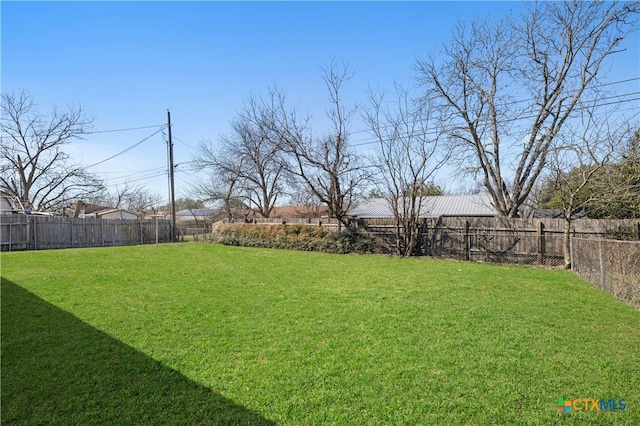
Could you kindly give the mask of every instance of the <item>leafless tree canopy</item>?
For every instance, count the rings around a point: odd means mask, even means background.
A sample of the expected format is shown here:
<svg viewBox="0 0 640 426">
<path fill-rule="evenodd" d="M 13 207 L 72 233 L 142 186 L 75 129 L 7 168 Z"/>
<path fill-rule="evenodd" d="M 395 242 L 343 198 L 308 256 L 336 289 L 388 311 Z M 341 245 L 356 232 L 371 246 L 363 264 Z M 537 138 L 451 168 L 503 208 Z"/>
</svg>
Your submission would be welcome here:
<svg viewBox="0 0 640 426">
<path fill-rule="evenodd" d="M 113 192 L 106 200 L 109 205 L 115 208 L 120 208 L 131 212 L 137 214 L 139 218 L 144 218 L 146 215 L 155 213 L 162 202 L 162 197 L 158 194 L 153 193 L 139 185 L 126 184 L 116 188 Z"/>
<path fill-rule="evenodd" d="M 85 170 L 82 165 L 71 163 L 69 156 L 63 151 L 64 145 L 82 136 L 91 124 L 91 120 L 86 118 L 82 109 L 71 107 L 64 111 L 55 108 L 47 115 L 40 113 L 30 94 L 23 92 L 2 94 L 2 109 L 0 145 L 0 191 L 18 197 L 26 209 L 47 210 L 55 210 L 78 199 L 90 198 L 103 190 L 102 181 Z"/>
<path fill-rule="evenodd" d="M 205 201 L 212 202 L 221 202 L 229 222 L 233 221 L 233 210 L 239 204 L 245 205 L 240 201 L 240 195 L 238 182 L 240 178 L 238 167 L 229 167 L 232 162 L 223 158 L 216 152 L 211 143 L 200 143 L 194 161 L 206 170 L 207 176 L 196 181 L 191 190 L 194 196 Z"/>
<path fill-rule="evenodd" d="M 323 80 L 326 86 L 331 107 L 326 111 L 331 123 L 330 132 L 323 137 L 313 137 L 307 125 L 308 120 L 297 121 L 295 112 L 285 110 L 282 102 L 275 117 L 274 128 L 278 134 L 282 147 L 289 156 L 289 171 L 300 179 L 321 202 L 327 206 L 330 216 L 337 219 L 340 225 L 347 224 L 347 213 L 362 187 L 362 183 L 368 178 L 367 170 L 362 160 L 349 145 L 350 121 L 358 109 L 345 105 L 342 95 L 342 86 L 354 76 L 347 64 L 333 60 L 323 71 Z"/>
<path fill-rule="evenodd" d="M 429 119 L 430 110 L 426 104 L 413 101 L 407 89 L 397 86 L 395 97 L 390 105 L 383 94 L 374 94 L 370 95 L 371 105 L 366 114 L 366 121 L 372 133 L 378 141 L 378 153 L 371 161 L 379 172 L 378 186 L 381 193 L 385 196 L 394 215 L 396 228 L 396 255 L 409 256 L 414 253 L 418 240 L 420 214 L 423 203 L 424 188 L 429 186 L 434 174 L 444 163 L 448 157 L 439 144 L 438 135 Z"/>
<path fill-rule="evenodd" d="M 440 54 L 418 62 L 417 67 L 426 91 L 425 97 L 437 102 L 442 121 L 447 123 L 448 135 L 458 149 L 460 164 L 466 164 L 471 157 L 476 165 L 471 170 L 480 173 L 497 210 L 505 217 L 516 217 L 544 169 L 553 141 L 560 133 L 566 121 L 572 118 L 585 94 L 597 96 L 598 78 L 606 58 L 616 50 L 624 36 L 634 29 L 639 5 L 635 2 L 616 2 L 566 1 L 531 3 L 526 13 L 518 19 L 508 19 L 499 23 L 476 22 L 469 25 L 459 24 Z"/>
<path fill-rule="evenodd" d="M 273 108 L 262 99 L 251 97 L 244 107 L 232 121 L 230 134 L 221 137 L 219 148 L 215 149 L 211 143 L 201 143 L 198 148 L 198 152 L 194 160 L 204 168 L 210 171 L 215 181 L 215 198 L 225 201 L 226 206 L 234 198 L 243 198 L 249 207 L 254 208 L 264 217 L 268 218 L 276 202 L 283 192 L 283 183 L 286 171 L 282 152 L 277 135 L 272 128 Z"/>
<path fill-rule="evenodd" d="M 570 267 L 571 258 L 570 247 L 571 224 L 576 213 L 592 203 L 602 204 L 615 201 L 619 197 L 633 192 L 638 193 L 640 188 L 635 179 L 618 179 L 615 170 L 621 163 L 625 153 L 626 144 L 623 142 L 632 138 L 634 130 L 626 120 L 621 124 L 615 124 L 609 121 L 607 116 L 598 114 L 597 109 L 589 107 L 579 109 L 580 119 L 567 124 L 565 132 L 554 140 L 547 162 L 549 173 L 549 183 L 553 183 L 552 203 L 560 207 L 565 222 L 564 243 L 565 267 Z"/>
</svg>

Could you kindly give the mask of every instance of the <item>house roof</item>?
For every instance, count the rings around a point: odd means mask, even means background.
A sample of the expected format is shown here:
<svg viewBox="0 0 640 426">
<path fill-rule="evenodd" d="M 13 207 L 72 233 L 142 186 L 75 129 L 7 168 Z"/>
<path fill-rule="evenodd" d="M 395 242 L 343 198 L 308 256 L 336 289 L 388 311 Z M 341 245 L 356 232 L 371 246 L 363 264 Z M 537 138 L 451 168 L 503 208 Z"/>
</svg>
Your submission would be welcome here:
<svg viewBox="0 0 640 426">
<path fill-rule="evenodd" d="M 176 212 L 176 216 L 187 217 L 192 217 L 196 216 L 201 217 L 206 217 L 214 215 L 219 212 L 219 209 L 187 209 Z"/>
<path fill-rule="evenodd" d="M 270 213 L 270 218 L 313 218 L 325 216 L 328 214 L 328 207 L 324 205 L 317 206 L 281 206 L 273 207 Z M 254 217 L 261 214 L 253 208 L 248 215 Z M 244 215 L 247 211 L 243 210 L 240 215 Z"/>
<path fill-rule="evenodd" d="M 11 213 L 20 213 L 24 212 L 24 208 L 18 198 L 13 196 L 4 195 L 4 193 L 0 193 L 0 211 Z"/>
<path fill-rule="evenodd" d="M 83 217 L 85 218 L 89 217 L 102 218 L 109 215 L 114 216 L 120 216 L 120 218 L 137 218 L 138 216 L 137 214 L 118 208 L 105 208 L 103 209 L 95 210 L 91 211 L 93 212 L 80 214 L 79 217 Z"/>
<path fill-rule="evenodd" d="M 107 210 L 111 210 L 115 208 L 113 207 L 101 205 L 96 204 L 84 203 L 84 209 L 83 209 L 85 214 L 90 214 Z"/>
<path fill-rule="evenodd" d="M 102 216 L 111 214 L 116 213 L 118 213 L 122 215 L 128 215 L 137 216 L 135 213 L 131 212 L 118 208 L 109 208 L 111 209 L 100 210 L 93 213 L 97 216 Z"/>
<path fill-rule="evenodd" d="M 484 193 L 477 195 L 457 195 L 427 196 L 423 197 L 419 217 L 424 218 L 430 218 L 442 216 L 496 216 L 496 211 L 492 206 L 490 197 Z M 362 218 L 385 218 L 394 217 L 391 208 L 387 199 L 383 198 L 370 198 L 348 212 L 350 216 Z"/>
</svg>

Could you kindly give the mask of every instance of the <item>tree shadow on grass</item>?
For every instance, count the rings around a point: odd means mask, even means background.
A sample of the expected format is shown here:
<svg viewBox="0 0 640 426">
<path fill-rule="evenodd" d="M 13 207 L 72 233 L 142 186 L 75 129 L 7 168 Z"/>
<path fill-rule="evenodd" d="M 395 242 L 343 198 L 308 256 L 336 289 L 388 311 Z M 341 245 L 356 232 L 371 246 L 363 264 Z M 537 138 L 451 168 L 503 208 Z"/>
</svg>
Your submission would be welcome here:
<svg viewBox="0 0 640 426">
<path fill-rule="evenodd" d="M 2 349 L 1 370 L 2 389 L 1 416 L 2 424 L 158 424 L 261 425 L 270 425 L 274 423 L 193 381 L 133 348 L 111 337 L 13 283 L 3 278 L 1 284 L 1 345 Z"/>
</svg>

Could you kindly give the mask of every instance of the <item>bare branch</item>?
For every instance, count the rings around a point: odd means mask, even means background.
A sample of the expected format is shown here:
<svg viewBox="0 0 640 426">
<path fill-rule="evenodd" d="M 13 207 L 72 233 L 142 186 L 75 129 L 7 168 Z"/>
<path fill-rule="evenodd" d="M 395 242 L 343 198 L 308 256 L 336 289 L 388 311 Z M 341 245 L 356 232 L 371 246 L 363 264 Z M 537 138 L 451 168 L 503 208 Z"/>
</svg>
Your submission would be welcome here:
<svg viewBox="0 0 640 426">
<path fill-rule="evenodd" d="M 386 102 L 384 94 L 370 94 L 370 106 L 365 117 L 370 130 L 379 143 L 379 150 L 372 162 L 378 170 L 380 190 L 385 196 L 394 215 L 396 231 L 396 254 L 403 256 L 413 255 L 417 245 L 420 218 L 424 195 L 424 188 L 429 186 L 436 171 L 442 167 L 449 156 L 439 142 L 438 131 L 434 132 L 430 118 L 430 111 L 426 103 L 419 103 L 411 99 L 409 89 L 397 86 L 392 106 Z"/>
<path fill-rule="evenodd" d="M 2 173 L 0 180 L 0 190 L 19 198 L 27 209 L 50 210 L 59 209 L 68 203 L 103 191 L 102 181 L 90 174 L 79 164 L 69 164 L 69 157 L 63 150 L 64 145 L 82 137 L 93 121 L 86 118 L 81 107 L 60 111 L 54 107 L 47 117 L 40 113 L 30 94 L 25 92 L 2 94 L 2 112 L 0 144 L 0 169 Z"/>
<path fill-rule="evenodd" d="M 428 89 L 424 97 L 435 101 L 443 121 L 447 122 L 448 136 L 457 148 L 459 157 L 472 155 L 477 165 L 476 170 L 482 173 L 485 187 L 492 198 L 495 208 L 504 216 L 516 218 L 544 170 L 553 142 L 561 133 L 567 122 L 575 117 L 579 105 L 586 93 L 596 96 L 596 84 L 604 63 L 637 22 L 638 2 L 595 2 L 564 1 L 562 2 L 535 2 L 519 20 L 509 19 L 496 23 L 488 22 L 457 25 L 449 43 L 444 47 L 441 55 L 417 62 L 421 83 Z"/>
</svg>

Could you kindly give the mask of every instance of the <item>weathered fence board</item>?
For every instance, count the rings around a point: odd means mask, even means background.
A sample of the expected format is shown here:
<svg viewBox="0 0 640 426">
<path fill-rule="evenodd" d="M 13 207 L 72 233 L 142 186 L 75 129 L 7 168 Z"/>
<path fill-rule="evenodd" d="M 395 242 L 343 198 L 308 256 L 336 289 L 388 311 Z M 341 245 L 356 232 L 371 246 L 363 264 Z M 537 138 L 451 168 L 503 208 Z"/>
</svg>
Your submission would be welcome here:
<svg viewBox="0 0 640 426">
<path fill-rule="evenodd" d="M 425 225 L 429 228 L 441 227 L 462 231 L 467 223 L 471 229 L 514 231 L 512 230 L 534 232 L 540 222 L 547 233 L 563 233 L 567 223 L 562 219 L 545 218 L 535 219 L 527 219 L 488 217 L 442 217 L 424 219 Z M 577 219 L 572 221 L 571 228 L 572 235 L 582 234 L 586 236 L 595 234 L 600 235 L 615 232 L 621 229 L 635 235 L 637 239 L 640 226 L 640 219 Z M 373 228 L 388 226 L 393 226 L 395 220 L 391 218 L 379 218 L 375 219 L 363 219 L 358 222 Z"/>
<path fill-rule="evenodd" d="M 171 222 L 167 220 L 138 220 L 83 218 L 43 217 L 22 215 L 0 216 L 0 249 L 4 251 L 96 247 L 130 245 L 156 243 L 156 236 L 158 242 L 171 242 Z"/>
<path fill-rule="evenodd" d="M 564 264 L 564 235 L 565 221 L 561 219 L 513 219 L 478 217 L 442 217 L 425 219 L 422 223 L 418 250 L 419 254 L 467 260 L 507 263 L 520 263 L 559 266 Z M 581 219 L 573 222 L 571 228 L 571 237 L 596 238 L 623 233 L 630 239 L 638 239 L 638 230 L 640 223 L 637 219 L 621 220 L 601 220 Z M 394 244 L 395 226 L 392 218 L 359 220 L 358 225 L 379 238 L 382 243 L 391 248 Z"/>
</svg>

